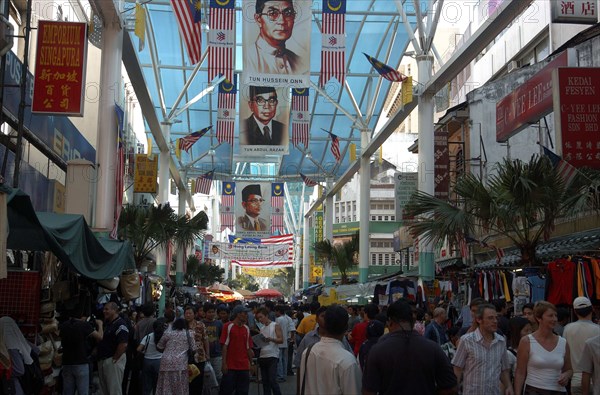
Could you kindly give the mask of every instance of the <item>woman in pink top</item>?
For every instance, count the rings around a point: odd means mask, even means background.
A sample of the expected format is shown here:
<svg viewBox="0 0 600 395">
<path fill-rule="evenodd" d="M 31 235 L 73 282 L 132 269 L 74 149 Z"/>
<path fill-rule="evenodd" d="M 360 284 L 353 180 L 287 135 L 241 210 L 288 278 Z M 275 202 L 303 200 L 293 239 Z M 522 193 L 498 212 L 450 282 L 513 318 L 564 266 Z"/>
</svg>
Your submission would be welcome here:
<svg viewBox="0 0 600 395">
<path fill-rule="evenodd" d="M 553 329 L 557 321 L 557 311 L 554 305 L 545 301 L 540 301 L 534 305 L 534 315 L 538 323 L 538 329 L 532 334 L 523 337 L 520 342 L 517 353 L 517 363 L 515 375 L 514 391 L 515 395 L 557 395 L 566 393 L 566 386 L 573 373 L 570 360 L 569 349 L 565 339 L 553 333 Z"/>
</svg>

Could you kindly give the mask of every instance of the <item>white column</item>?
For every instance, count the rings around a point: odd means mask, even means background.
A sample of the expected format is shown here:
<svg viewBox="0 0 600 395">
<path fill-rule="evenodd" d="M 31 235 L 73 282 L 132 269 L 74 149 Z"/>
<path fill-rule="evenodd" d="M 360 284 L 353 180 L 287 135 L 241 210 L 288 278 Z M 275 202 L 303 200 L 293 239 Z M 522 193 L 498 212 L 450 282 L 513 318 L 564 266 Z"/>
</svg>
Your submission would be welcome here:
<svg viewBox="0 0 600 395">
<path fill-rule="evenodd" d="M 418 148 L 419 152 L 418 159 L 419 180 L 418 185 L 419 190 L 429 194 L 434 195 L 434 116 L 434 107 L 433 96 L 421 96 L 419 97 L 418 114 L 419 129 Z M 419 242 L 419 276 L 427 281 L 434 278 L 434 266 L 433 245 L 420 239 Z M 417 57 L 419 83 L 422 87 L 429 82 L 432 74 L 433 56 L 429 55 L 421 55 Z"/>
<path fill-rule="evenodd" d="M 300 279 L 300 274 L 302 262 L 301 260 L 303 255 L 300 250 L 301 242 L 301 236 L 296 234 L 295 239 L 295 251 L 294 249 L 295 255 L 294 265 L 295 273 L 294 290 L 297 290 L 301 288 Z"/>
<path fill-rule="evenodd" d="M 310 285 L 309 282 L 310 260 L 309 253 L 310 242 L 309 238 L 309 218 L 304 216 L 303 233 L 303 288 L 306 288 Z M 304 213 L 308 212 L 309 208 L 309 203 L 304 201 Z"/>
<path fill-rule="evenodd" d="M 170 152 L 168 149 L 164 151 L 161 150 L 159 154 L 159 166 L 158 170 L 159 180 L 158 194 L 157 198 L 159 204 L 163 204 L 168 203 L 168 199 L 170 183 L 169 167 L 170 157 Z M 160 247 L 156 249 L 156 273 L 163 278 L 167 279 L 169 275 L 166 271 L 166 250 Z M 166 141 L 170 141 L 171 123 L 162 123 L 161 127 L 163 135 Z M 164 290 L 159 301 L 159 315 L 162 316 L 165 305 L 165 293 Z"/>
<path fill-rule="evenodd" d="M 94 223 L 94 228 L 110 231 L 113 226 L 116 197 L 116 156 L 118 132 L 116 115 L 114 105 L 120 102 L 121 92 L 121 75 L 123 31 L 117 23 L 107 23 L 103 31 L 103 44 L 101 61 L 100 98 L 98 105 L 98 129 L 96 145 L 97 149 L 96 158 L 98 169 Z"/>
<path fill-rule="evenodd" d="M 370 158 L 362 155 L 369 142 L 369 130 L 361 130 L 361 152 L 359 180 L 359 269 L 359 283 L 366 283 L 368 279 L 369 259 L 369 241 L 370 237 L 369 232 L 370 214 Z"/>
<path fill-rule="evenodd" d="M 184 263 L 187 257 L 183 248 L 178 247 L 177 250 L 176 275 L 176 286 L 182 286 L 184 281 Z M 178 215 L 182 216 L 186 214 L 186 190 L 178 190 Z M 184 185 L 187 185 L 187 171 L 183 170 L 181 173 L 181 177 Z M 195 245 L 192 245 L 192 251 L 187 253 L 192 253 Z"/>
<path fill-rule="evenodd" d="M 334 208 L 334 202 L 333 195 L 328 195 L 325 201 L 324 238 L 332 243 L 333 243 L 333 230 Z M 332 285 L 332 262 L 327 261 L 325 265 L 324 270 L 324 275 L 325 285 Z M 327 178 L 326 182 L 326 186 L 328 191 L 332 189 L 333 185 L 333 178 Z"/>
</svg>

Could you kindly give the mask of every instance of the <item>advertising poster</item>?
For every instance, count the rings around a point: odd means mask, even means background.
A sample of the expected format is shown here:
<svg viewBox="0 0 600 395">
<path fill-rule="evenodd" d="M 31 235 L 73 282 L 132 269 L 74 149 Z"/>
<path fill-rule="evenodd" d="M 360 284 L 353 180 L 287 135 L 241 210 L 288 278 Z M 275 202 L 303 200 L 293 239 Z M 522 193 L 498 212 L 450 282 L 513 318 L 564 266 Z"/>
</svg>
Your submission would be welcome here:
<svg viewBox="0 0 600 395">
<path fill-rule="evenodd" d="M 279 263 L 287 263 L 289 259 L 288 254 L 289 248 L 287 244 L 243 244 L 235 243 L 209 242 L 208 257 L 213 260 L 217 259 L 221 259 L 241 261 L 253 261 Z"/>
<path fill-rule="evenodd" d="M 134 183 L 134 193 L 157 193 L 158 183 L 157 185 L 158 169 L 158 156 L 153 155 L 151 159 L 145 154 L 137 154 L 135 162 Z"/>
<path fill-rule="evenodd" d="M 235 224 L 236 228 L 236 235 L 239 237 L 269 237 L 271 234 L 271 206 L 269 196 L 271 192 L 271 183 L 250 183 L 236 182 Z"/>
<path fill-rule="evenodd" d="M 35 68 L 33 101 L 32 106 L 32 112 L 39 113 L 83 116 L 83 89 L 85 81 L 85 77 L 87 50 L 87 23 L 44 21 L 39 21 Z"/>
<path fill-rule="evenodd" d="M 310 49 L 311 27 L 311 10 L 312 2 L 308 0 L 244 0 L 242 4 L 243 26 L 243 68 L 242 83 L 248 85 L 275 86 L 288 88 L 309 86 L 310 80 Z"/>
<path fill-rule="evenodd" d="M 287 154 L 289 149 L 289 138 L 290 90 L 281 88 L 254 86 L 248 86 L 243 89 L 239 108 L 240 120 L 240 154 L 250 156 L 257 156 Z"/>
</svg>

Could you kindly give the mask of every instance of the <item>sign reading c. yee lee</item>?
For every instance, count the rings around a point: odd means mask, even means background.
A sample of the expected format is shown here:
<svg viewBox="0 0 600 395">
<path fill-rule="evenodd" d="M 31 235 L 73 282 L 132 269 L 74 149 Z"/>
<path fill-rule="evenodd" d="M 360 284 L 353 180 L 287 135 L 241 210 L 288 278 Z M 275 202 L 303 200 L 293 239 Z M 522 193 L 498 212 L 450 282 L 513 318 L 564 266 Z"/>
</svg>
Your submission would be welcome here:
<svg viewBox="0 0 600 395">
<path fill-rule="evenodd" d="M 32 112 L 36 113 L 55 114 L 77 116 L 83 116 L 83 89 L 85 81 L 85 76 L 87 52 L 87 23 L 44 21 L 39 21 L 34 83 L 34 90 L 32 106 Z"/>
</svg>

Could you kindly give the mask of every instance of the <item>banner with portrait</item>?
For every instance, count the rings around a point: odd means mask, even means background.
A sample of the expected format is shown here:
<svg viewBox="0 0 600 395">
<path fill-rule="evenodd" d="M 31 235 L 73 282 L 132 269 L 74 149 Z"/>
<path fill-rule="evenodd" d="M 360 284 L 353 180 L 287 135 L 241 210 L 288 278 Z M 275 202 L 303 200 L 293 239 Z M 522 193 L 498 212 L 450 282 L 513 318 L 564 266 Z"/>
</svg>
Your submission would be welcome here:
<svg viewBox="0 0 600 395">
<path fill-rule="evenodd" d="M 239 114 L 239 128 L 240 154 L 247 156 L 283 155 L 289 152 L 290 89 L 259 86 L 244 86 L 241 92 Z"/>
<path fill-rule="evenodd" d="M 254 261 L 278 263 L 287 263 L 289 259 L 288 254 L 289 248 L 288 244 L 242 244 L 236 243 L 210 242 L 208 252 L 208 257 L 213 260 L 220 259 L 246 261 Z"/>
<path fill-rule="evenodd" d="M 309 86 L 310 77 L 311 10 L 312 0 L 243 0 L 242 5 L 243 29 L 243 67 L 242 84 L 284 87 L 288 88 Z"/>
<path fill-rule="evenodd" d="M 271 236 L 271 204 L 270 199 L 271 187 L 271 183 L 258 183 L 236 182 L 235 223 L 236 235 L 240 237 L 257 237 L 262 238 Z"/>
</svg>

